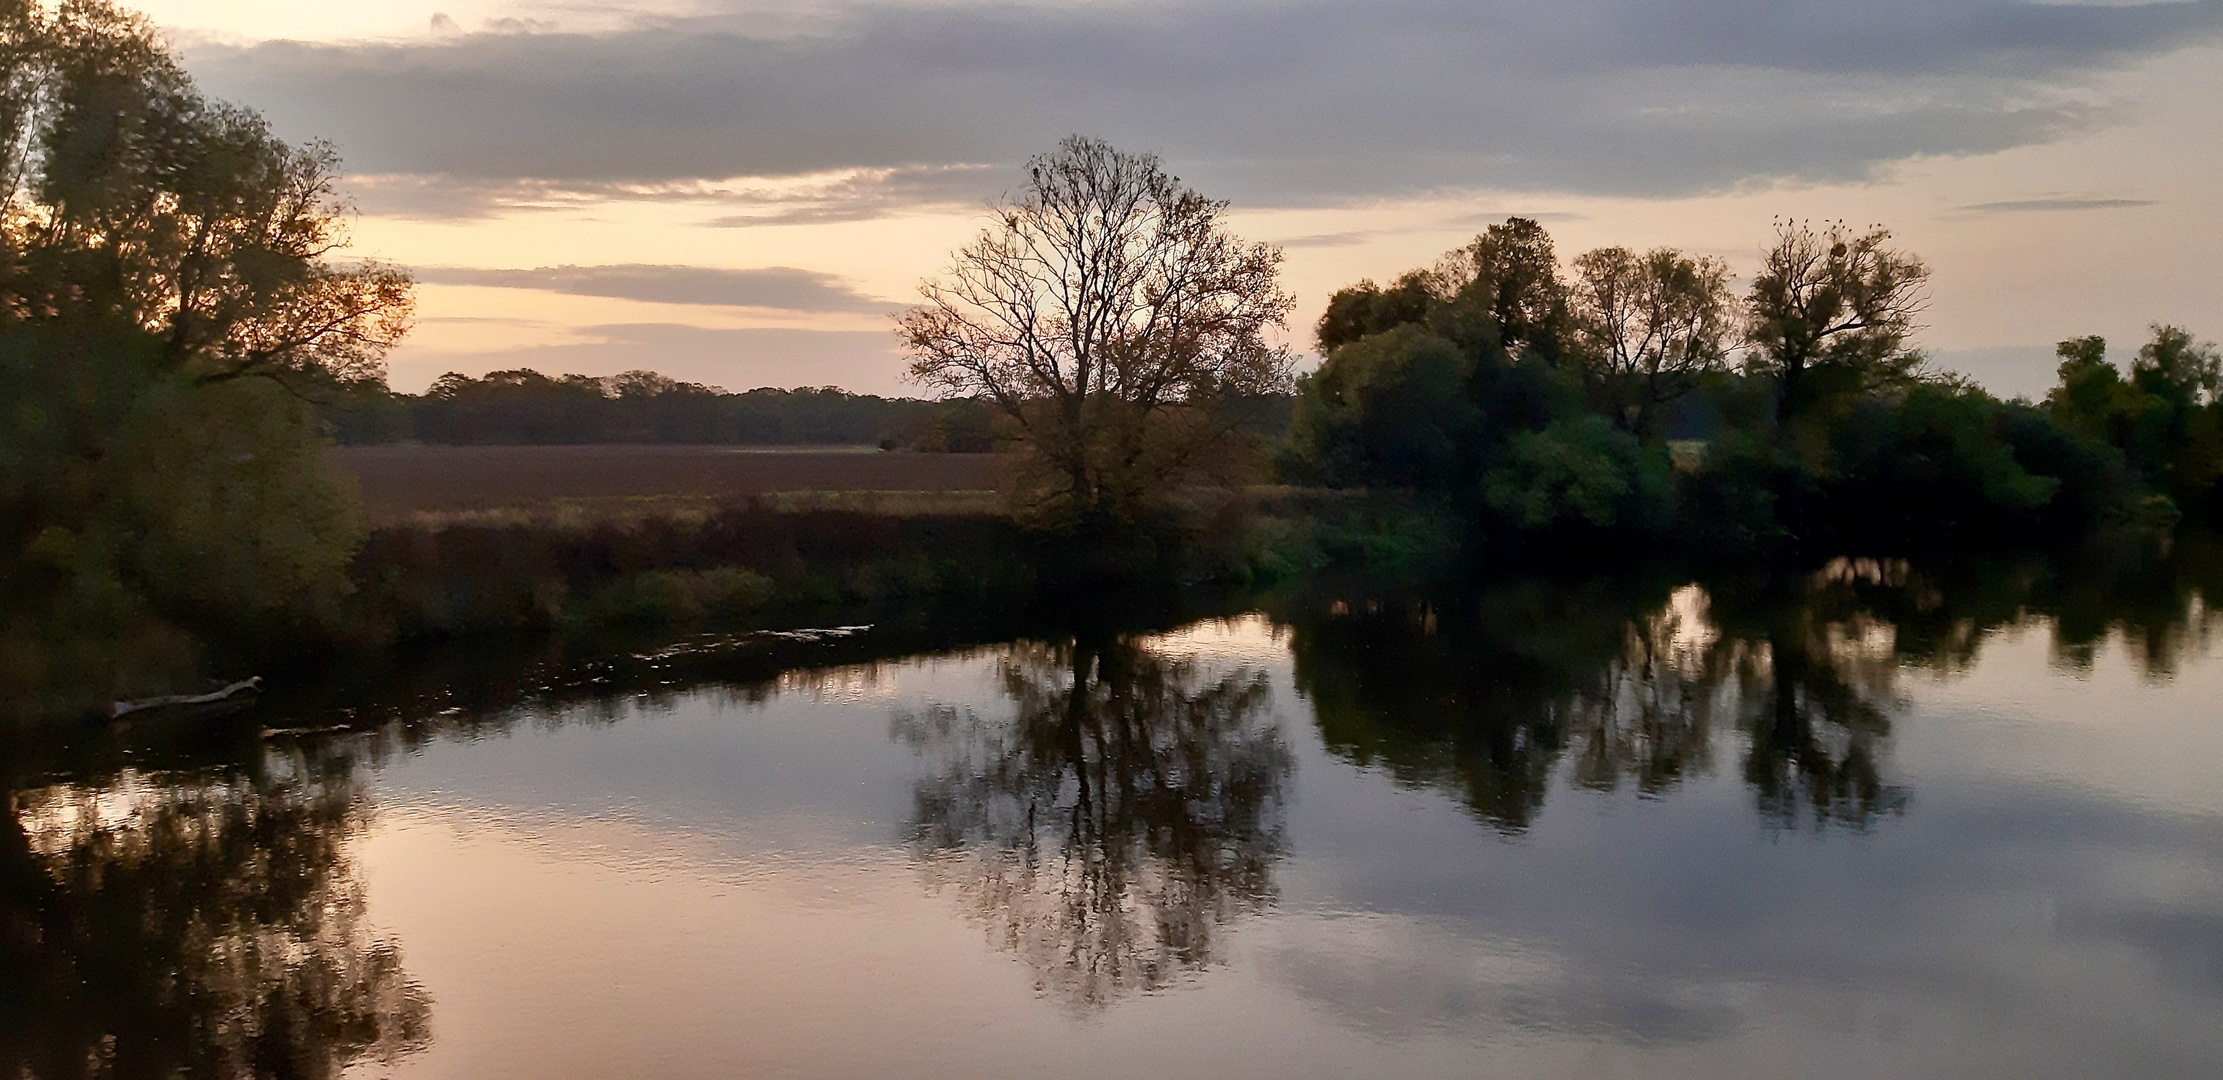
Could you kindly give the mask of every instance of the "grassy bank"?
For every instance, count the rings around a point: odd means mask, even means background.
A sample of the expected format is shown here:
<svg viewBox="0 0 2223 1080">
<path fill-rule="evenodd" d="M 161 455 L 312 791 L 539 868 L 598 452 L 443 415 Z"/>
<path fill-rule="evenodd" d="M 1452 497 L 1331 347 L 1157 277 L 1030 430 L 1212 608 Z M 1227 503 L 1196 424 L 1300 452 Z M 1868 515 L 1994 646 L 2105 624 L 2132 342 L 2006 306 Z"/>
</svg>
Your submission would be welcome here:
<svg viewBox="0 0 2223 1080">
<path fill-rule="evenodd" d="M 1063 537 L 1024 531 L 984 503 L 940 495 L 880 498 L 871 493 L 771 496 L 713 503 L 682 500 L 556 504 L 525 510 L 423 513 L 375 527 L 356 559 L 350 636 L 372 643 L 510 630 L 582 631 L 599 627 L 748 619 L 797 608 L 869 607 L 955 599 L 1016 603 L 1051 589 L 1109 584 L 1253 584 L 1341 564 L 1393 569 L 1438 562 L 1455 546 L 1453 526 L 1406 499 L 1324 491 L 1269 488 L 1196 495 L 1178 502 L 1161 517 L 1111 536 Z"/>
</svg>

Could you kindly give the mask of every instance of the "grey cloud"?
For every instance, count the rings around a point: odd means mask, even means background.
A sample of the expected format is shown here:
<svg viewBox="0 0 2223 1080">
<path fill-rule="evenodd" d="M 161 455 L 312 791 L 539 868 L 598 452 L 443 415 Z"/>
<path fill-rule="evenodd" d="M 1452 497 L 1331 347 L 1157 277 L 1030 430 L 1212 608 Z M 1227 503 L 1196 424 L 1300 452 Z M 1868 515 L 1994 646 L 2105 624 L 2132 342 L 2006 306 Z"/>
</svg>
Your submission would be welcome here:
<svg viewBox="0 0 2223 1080">
<path fill-rule="evenodd" d="M 938 205 L 945 206 L 983 200 L 1007 170 L 987 166 L 956 164 L 950 165 L 873 170 L 843 177 L 826 184 L 789 191 L 736 193 L 722 200 L 748 208 L 744 212 L 712 218 L 706 225 L 724 228 L 811 224 L 869 219 L 904 209 Z"/>
<path fill-rule="evenodd" d="M 1310 1 L 1175 7 L 1154 4 L 862 6 L 802 35 L 751 37 L 735 19 L 668 22 L 610 34 L 474 34 L 441 42 L 193 47 L 188 61 L 212 91 L 262 107 L 289 136 L 328 135 L 366 172 L 446 175 L 468 182 L 652 183 L 686 178 L 793 175 L 827 170 L 1013 162 L 1076 129 L 1164 153 L 1206 191 L 1289 206 L 1452 187 L 1519 186 L 1606 193 L 1681 194 L 1773 178 L 1852 179 L 1913 155 L 1985 152 L 2050 139 L 2109 119 L 2085 91 L 2093 74 L 2214 37 L 2223 20 L 2223 0 L 2192 0 L 2136 6 L 2036 5 L 2005 0 L 1816 4 L 1777 0 L 1596 0 L 1558 5 L 1407 0 L 1365 5 Z"/>
<path fill-rule="evenodd" d="M 527 177 L 505 178 L 409 173 L 375 173 L 350 176 L 346 186 L 360 208 L 376 215 L 424 220 L 468 220 L 500 214 L 578 210 L 611 200 L 705 204 L 734 211 L 705 221 L 711 228 L 808 224 L 867 219 L 901 210 L 982 202 L 1009 169 L 975 165 L 950 165 L 851 170 L 812 182 L 742 185 L 690 177 L 638 182 Z"/>
<path fill-rule="evenodd" d="M 781 328 L 714 329 L 677 324 L 603 324 L 582 329 L 587 341 L 482 352 L 448 352 L 405 345 L 388 358 L 391 381 L 398 389 L 417 391 L 447 370 L 475 376 L 494 370 L 528 367 L 550 374 L 612 375 L 631 370 L 653 370 L 682 380 L 739 390 L 768 386 L 788 387 L 837 385 L 856 392 L 917 396 L 921 389 L 901 381 L 894 333 L 882 331 L 821 331 Z"/>
<path fill-rule="evenodd" d="M 1273 242 L 1284 248 L 1319 248 L 1351 246 L 1363 243 L 1377 236 L 1386 235 L 1391 230 L 1355 230 L 1333 233 L 1305 235 L 1280 239 Z"/>
<path fill-rule="evenodd" d="M 532 289 L 567 294 L 680 304 L 754 307 L 803 312 L 884 312 L 894 306 L 860 292 L 838 276 L 790 267 L 727 269 L 675 265 L 621 264 L 617 265 L 544 267 L 530 270 L 457 267 L 421 267 L 414 272 L 416 279 L 426 283 Z"/>
<path fill-rule="evenodd" d="M 1960 207 L 1964 211 L 1991 213 L 1997 212 L 2062 211 L 2139 207 L 2156 205 L 2156 200 L 2118 198 L 2102 199 L 2082 199 L 2056 198 L 1990 202 Z"/>
<path fill-rule="evenodd" d="M 1512 217 L 1523 217 L 1542 222 L 1573 221 L 1584 220 L 1585 215 L 1573 213 L 1517 211 L 1513 212 L 1476 212 L 1441 218 L 1424 225 L 1354 230 L 1296 236 L 1271 241 L 1284 248 L 1315 248 L 1352 246 L 1382 237 L 1439 231 L 1444 228 L 1480 228 L 1505 222 Z"/>
</svg>

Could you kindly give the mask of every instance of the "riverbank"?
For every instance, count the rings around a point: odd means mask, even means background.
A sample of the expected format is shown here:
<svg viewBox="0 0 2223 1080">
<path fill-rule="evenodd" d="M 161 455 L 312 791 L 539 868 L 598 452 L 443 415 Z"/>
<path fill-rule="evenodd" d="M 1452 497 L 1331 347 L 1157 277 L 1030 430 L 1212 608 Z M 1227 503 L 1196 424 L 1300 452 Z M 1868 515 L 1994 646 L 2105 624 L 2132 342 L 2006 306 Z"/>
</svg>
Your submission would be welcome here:
<svg viewBox="0 0 2223 1080">
<path fill-rule="evenodd" d="M 786 493 L 716 501 L 676 499 L 552 503 L 529 509 L 417 513 L 375 526 L 354 562 L 355 595 L 346 636 L 364 645 L 519 629 L 581 632 L 602 626 L 674 624 L 737 619 L 799 607 L 878 606 L 940 598 L 1013 604 L 1047 589 L 1112 583 L 1250 584 L 1343 562 L 1388 567 L 1441 560 L 1455 545 L 1455 531 L 1397 496 L 1259 487 L 1241 492 L 1201 492 L 1176 502 L 1162 517 L 1111 536 L 1057 536 L 1028 531 L 997 512 L 994 504 L 953 493 Z"/>
</svg>

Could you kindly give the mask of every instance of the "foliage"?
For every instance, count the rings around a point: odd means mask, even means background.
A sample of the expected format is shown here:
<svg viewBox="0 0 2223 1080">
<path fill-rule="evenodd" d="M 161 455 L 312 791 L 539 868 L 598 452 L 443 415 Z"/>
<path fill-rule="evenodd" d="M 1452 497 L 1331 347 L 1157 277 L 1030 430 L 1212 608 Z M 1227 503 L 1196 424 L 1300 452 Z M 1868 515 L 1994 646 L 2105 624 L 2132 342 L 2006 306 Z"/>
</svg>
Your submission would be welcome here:
<svg viewBox="0 0 2223 1080">
<path fill-rule="evenodd" d="M 2122 524 L 2167 524 L 2178 505 L 2209 515 L 2223 510 L 2223 422 L 2217 353 L 2177 328 L 2160 327 L 2127 374 L 2106 363 L 2099 338 L 2063 342 L 2062 384 L 2042 407 L 1998 400 L 1966 381 L 1925 371 L 1911 340 L 1926 299 L 1927 266 L 1891 244 L 1888 229 L 1782 222 L 1744 301 L 1733 300 L 1725 265 L 1671 250 L 1597 249 L 1573 259 L 1571 283 L 1561 279 L 1549 237 L 1536 222 L 1514 218 L 1386 289 L 1365 281 L 1335 295 L 1318 330 L 1327 359 L 1302 380 L 1281 464 L 1288 478 L 1340 486 L 1405 489 L 1463 508 L 1482 535 L 1623 533 L 1704 546 L 1842 542 L 1928 545 L 1981 535 L 2068 534 Z"/>
<path fill-rule="evenodd" d="M 1561 277 L 1552 241 L 1544 228 L 1532 219 L 1512 217 L 1502 224 L 1490 226 L 1471 244 L 1448 254 L 1431 273 L 1441 288 L 1450 292 L 1453 306 L 1468 323 L 1478 317 L 1511 359 L 1556 364 L 1564 360 L 1571 342 L 1573 316 L 1568 288 Z"/>
<path fill-rule="evenodd" d="M 344 210 L 334 188 L 337 155 L 326 145 L 288 146 L 252 111 L 203 99 L 142 20 L 98 0 L 71 0 L 56 8 L 15 0 L 0 10 L 8 67 L 0 97 L 0 195 L 6 206 L 4 251 L 0 251 L 0 293 L 6 318 L 80 325 L 118 319 L 157 341 L 160 368 L 200 384 L 252 376 L 311 372 L 353 376 L 377 374 L 385 351 L 405 333 L 411 309 L 410 281 L 396 269 L 373 264 L 336 265 L 325 259 L 345 244 Z"/>
<path fill-rule="evenodd" d="M 1729 291 L 1728 265 L 1712 257 L 1689 257 L 1674 249 L 1660 248 L 1640 255 L 1625 248 L 1611 247 L 1588 252 L 1574 260 L 1577 334 L 1600 410 L 1615 421 L 1646 437 L 1653 432 L 1661 407 L 1695 390 L 1703 376 L 1726 369 L 1736 309 Z"/>
<path fill-rule="evenodd" d="M 1636 438 L 1597 415 L 1555 420 L 1539 431 L 1519 433 L 1510 440 L 1501 461 L 1486 474 L 1483 483 L 1483 502 L 1521 530 L 1538 530 L 1585 525 L 1600 529 L 1620 526 L 1645 530 L 1656 530 L 1671 520 L 1673 493 L 1664 446 L 1644 447 Z"/>
<path fill-rule="evenodd" d="M 302 395 L 339 378 L 375 377 L 383 351 L 407 328 L 409 281 L 391 268 L 326 261 L 345 240 L 329 148 L 287 146 L 252 112 L 202 99 L 144 22 L 101 3 L 72 1 L 55 7 L 15 2 L 0 8 L 0 127 L 0 392 L 0 645 L 0 683 L 67 695 L 125 695 L 177 682 L 194 667 L 197 638 L 279 636 L 330 616 L 361 530 L 348 484 L 325 465 Z"/>
<path fill-rule="evenodd" d="M 2047 397 L 2046 409 L 2055 422 L 2084 441 L 2118 454 L 2131 474 L 2158 495 L 2207 516 L 2217 512 L 2216 485 L 2223 476 L 2223 402 L 2218 401 L 2219 358 L 2215 346 L 2198 344 L 2186 330 L 2159 324 L 2133 361 L 2128 378 L 2106 358 L 2106 341 L 2096 336 L 2060 342 L 2060 383 Z"/>
<path fill-rule="evenodd" d="M 1120 153 L 1104 142 L 1075 136 L 1029 162 L 1027 188 L 997 208 L 997 222 L 956 254 L 944 278 L 922 285 L 923 303 L 902 316 L 900 329 L 915 380 L 948 394 L 985 398 L 1002 412 L 1023 452 L 1014 476 L 1021 514 L 1043 522 L 1094 525 L 1135 519 L 1168 491 L 1226 461 L 1241 432 L 1222 405 L 1282 390 L 1289 380 L 1289 356 L 1265 340 L 1294 303 L 1278 284 L 1280 250 L 1240 241 L 1226 228 L 1226 203 L 1206 199 L 1168 174 L 1155 156 Z"/>
<path fill-rule="evenodd" d="M 422 395 L 396 394 L 377 382 L 352 383 L 319 398 L 319 413 L 343 445 L 406 442 L 471 445 L 654 443 L 671 444 L 799 444 L 866 445 L 945 452 L 989 452 L 996 443 L 988 404 L 964 398 L 935 402 L 855 394 L 833 387 L 783 389 L 763 388 L 734 393 L 641 370 L 608 377 L 548 376 L 527 368 L 471 376 L 445 374 Z"/>
<path fill-rule="evenodd" d="M 1309 479 L 1335 486 L 1454 488 L 1469 467 L 1484 417 L 1466 393 L 1475 362 L 1451 341 L 1420 326 L 1409 323 L 1339 346 L 1319 369 L 1300 379 L 1298 405 L 1290 428 L 1291 467 Z"/>
<path fill-rule="evenodd" d="M 1323 354 L 1331 354 L 1340 346 L 1405 325 L 1424 322 L 1437 301 L 1430 273 L 1412 270 L 1385 289 L 1368 280 L 1338 291 L 1331 297 L 1315 329 L 1316 342 Z"/>
<path fill-rule="evenodd" d="M 655 570 L 632 575 L 611 582 L 593 595 L 586 605 L 585 616 L 597 623 L 648 622 L 685 622 L 711 615 L 737 615 L 759 607 L 773 596 L 775 585 L 769 577 L 738 567 L 721 567 L 705 570 Z"/>
<path fill-rule="evenodd" d="M 1776 243 L 1765 252 L 1748 301 L 1747 341 L 1755 350 L 1753 369 L 1776 380 L 1781 416 L 1787 423 L 1838 395 L 1868 392 L 1908 382 L 1921 358 L 1905 346 L 1927 301 L 1928 268 L 1918 258 L 1887 246 L 1892 233 L 1879 225 L 1857 234 L 1840 222 L 1830 222 L 1818 231 L 1806 222 L 1778 221 Z"/>
<path fill-rule="evenodd" d="M 2049 504 L 2062 482 L 2058 477 L 2030 474 L 2017 459 L 2015 443 L 2002 437 L 2009 407 L 1973 389 L 1920 384 L 1901 395 L 1862 398 L 1843 422 L 1833 425 L 1829 472 L 1818 480 L 1828 512 L 1839 516 L 1827 523 L 1839 535 L 1901 535 L 1922 530 L 1934 535 L 1991 519 L 2006 523 L 2030 523 Z"/>
</svg>

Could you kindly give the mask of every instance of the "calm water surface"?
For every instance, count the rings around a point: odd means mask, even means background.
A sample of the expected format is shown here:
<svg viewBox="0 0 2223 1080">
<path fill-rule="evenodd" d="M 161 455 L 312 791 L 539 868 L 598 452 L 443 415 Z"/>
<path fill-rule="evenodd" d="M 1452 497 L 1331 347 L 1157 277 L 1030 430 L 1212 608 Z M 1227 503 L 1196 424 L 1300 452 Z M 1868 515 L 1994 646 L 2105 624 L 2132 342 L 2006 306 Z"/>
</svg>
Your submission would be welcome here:
<svg viewBox="0 0 2223 1080">
<path fill-rule="evenodd" d="M 2198 590 L 2180 582 L 2084 588 L 2013 567 L 1940 578 L 1897 563 L 1842 561 L 1809 575 L 1729 582 L 1503 583 L 1425 594 L 1322 591 L 1195 619 L 1177 614 L 964 643 L 870 627 L 795 637 L 705 636 L 609 659 L 450 660 L 269 702 L 216 736 L 157 728 L 16 747 L 5 849 L 4 1075 L 723 1076 L 2215 1076 L 2223 1067 L 2223 679 Z"/>
</svg>

